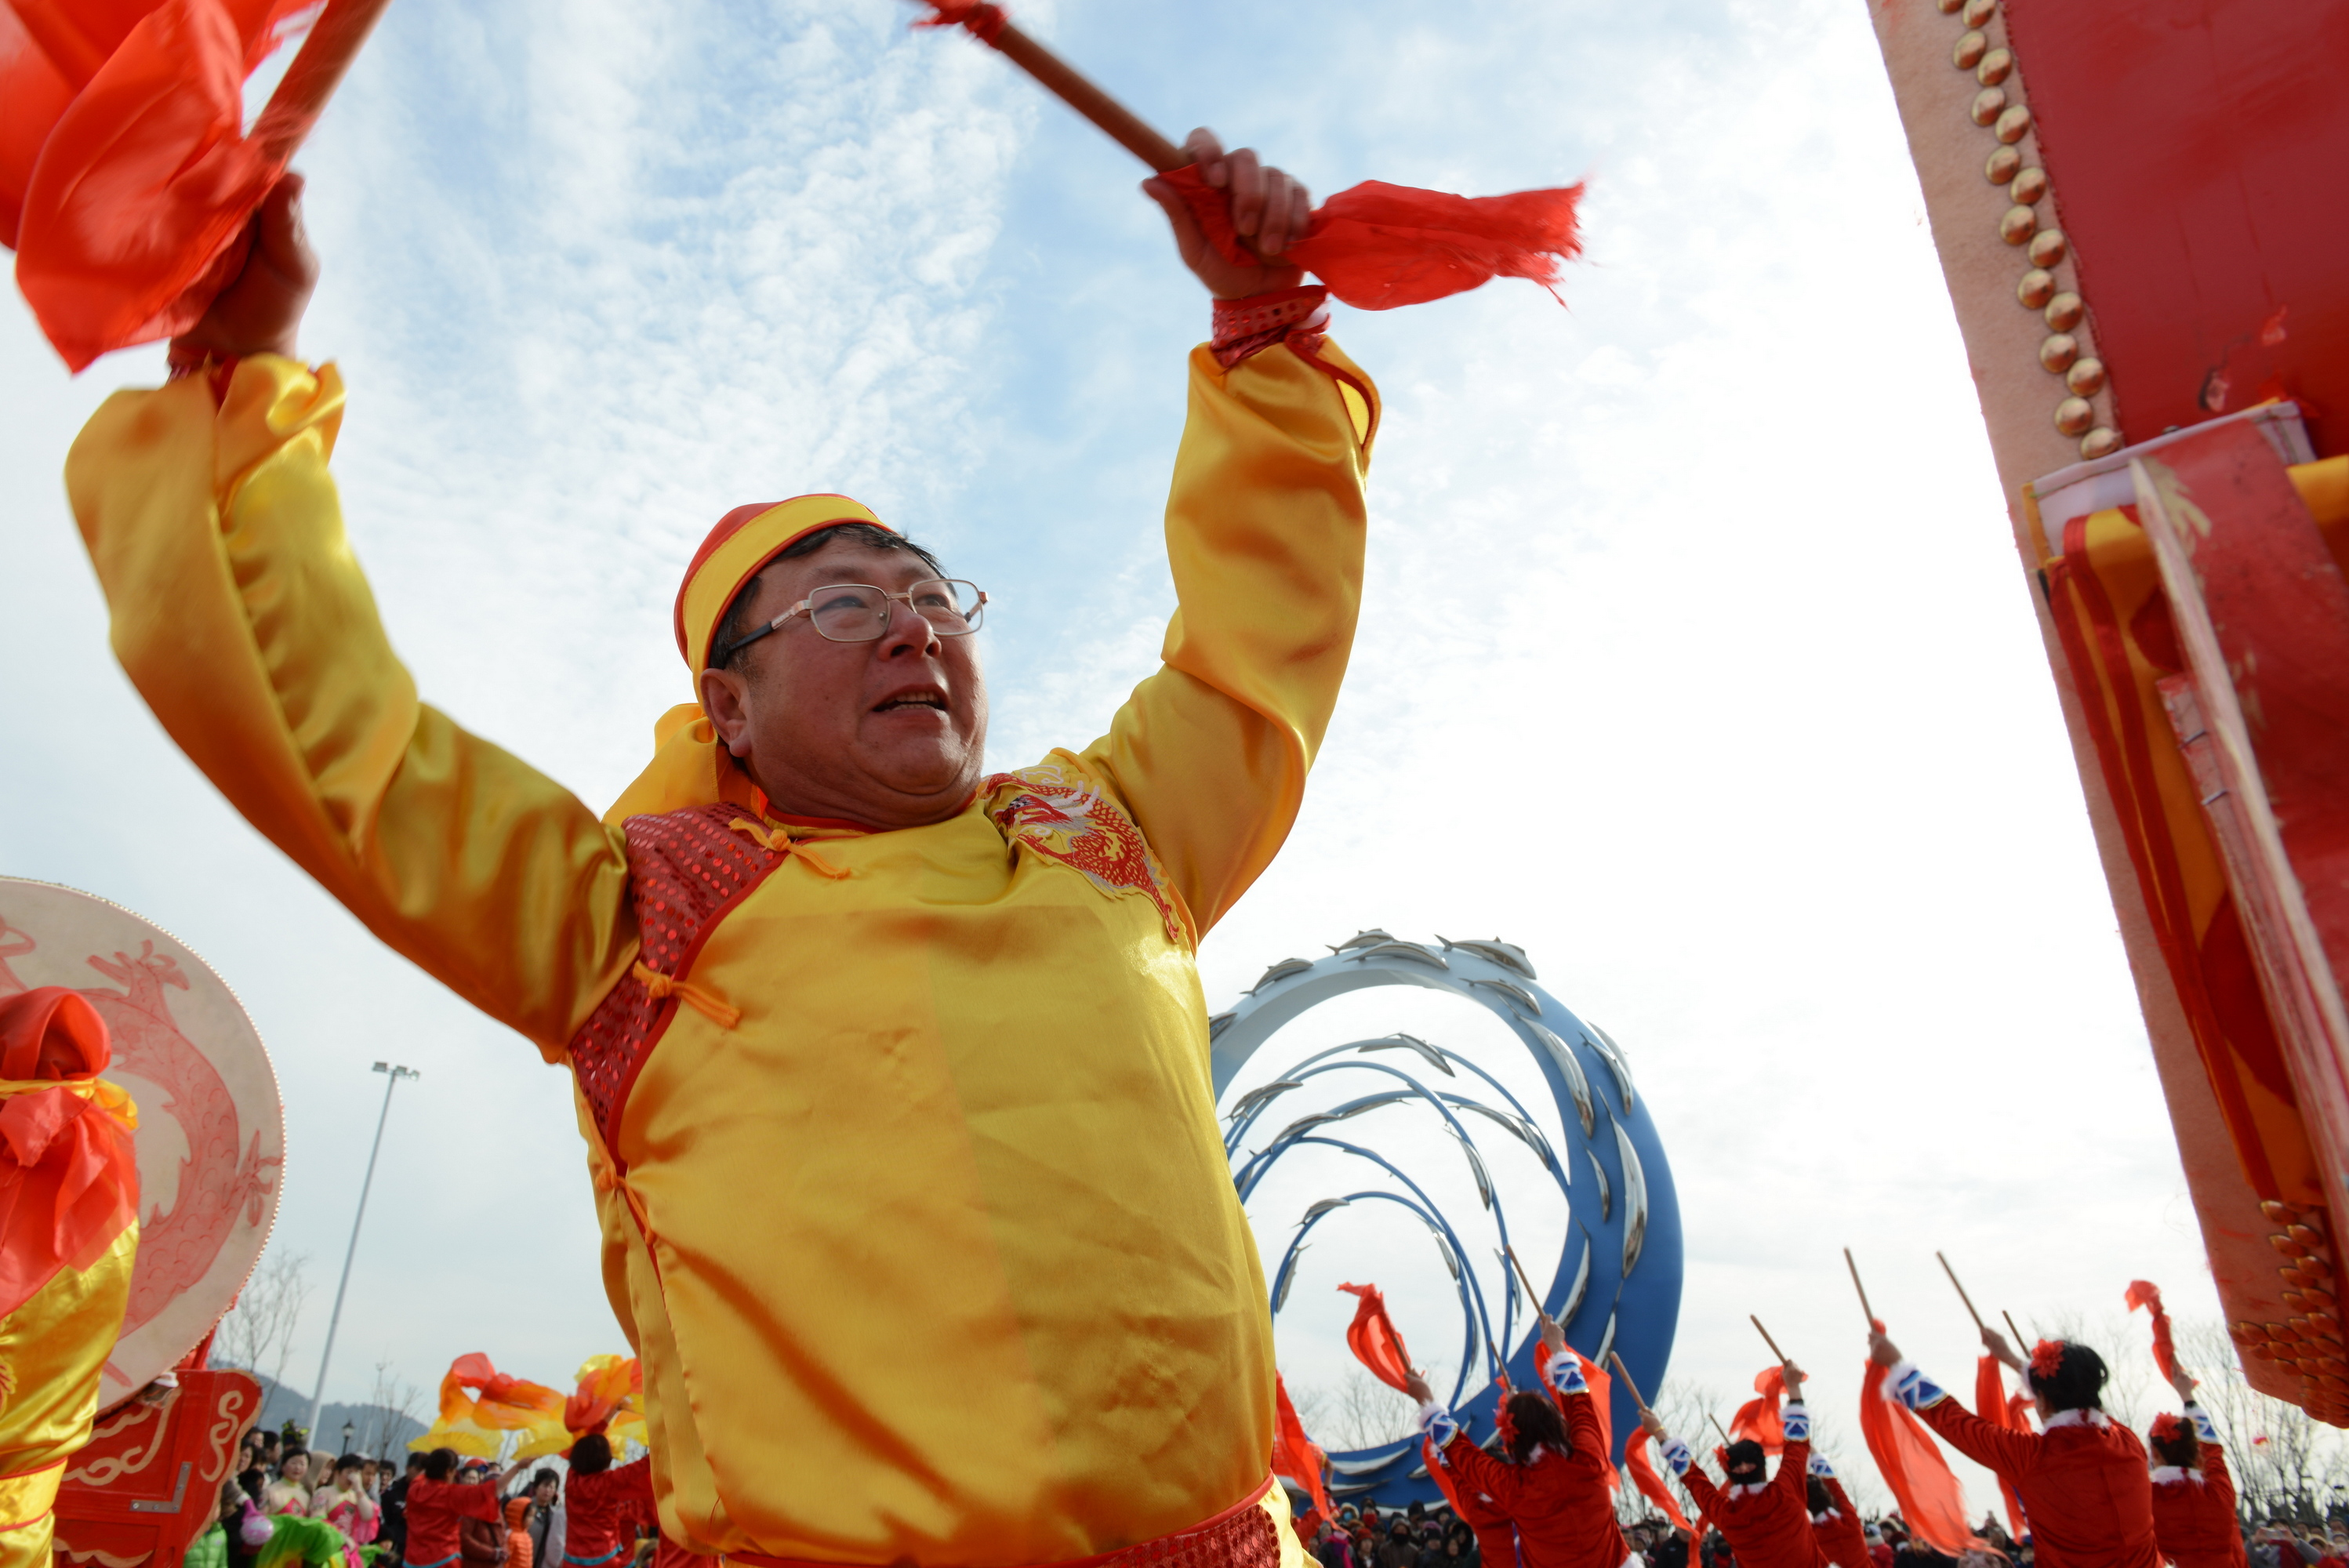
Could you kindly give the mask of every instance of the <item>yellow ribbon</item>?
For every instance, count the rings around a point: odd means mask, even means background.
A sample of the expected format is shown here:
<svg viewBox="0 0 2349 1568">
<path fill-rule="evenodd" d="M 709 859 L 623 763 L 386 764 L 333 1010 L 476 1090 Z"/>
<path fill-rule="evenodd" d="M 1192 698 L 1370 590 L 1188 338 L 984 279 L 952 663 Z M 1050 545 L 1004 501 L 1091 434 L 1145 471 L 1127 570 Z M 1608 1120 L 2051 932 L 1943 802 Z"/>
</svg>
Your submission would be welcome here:
<svg viewBox="0 0 2349 1568">
<path fill-rule="evenodd" d="M 121 1087 L 98 1078 L 58 1080 L 0 1080 L 0 1099 L 52 1089 L 65 1089 L 92 1102 L 128 1130 L 135 1130 L 139 1124 L 137 1108 L 131 1096 Z"/>
</svg>

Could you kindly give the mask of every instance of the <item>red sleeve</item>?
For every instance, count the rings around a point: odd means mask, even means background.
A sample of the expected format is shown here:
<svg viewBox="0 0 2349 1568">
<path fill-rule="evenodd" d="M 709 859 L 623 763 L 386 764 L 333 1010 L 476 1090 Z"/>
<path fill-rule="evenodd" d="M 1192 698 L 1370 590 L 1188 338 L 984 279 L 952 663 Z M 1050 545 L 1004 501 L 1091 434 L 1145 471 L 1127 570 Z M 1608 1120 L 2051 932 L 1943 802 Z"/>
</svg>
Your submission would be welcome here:
<svg viewBox="0 0 2349 1568">
<path fill-rule="evenodd" d="M 1594 1399 L 1587 1393 L 1568 1395 L 1553 1393 L 1566 1420 L 1574 1458 L 1596 1472 L 1603 1474 L 1609 1467 L 1608 1452 L 1609 1434 L 1603 1429 L 1599 1420 Z"/>
<path fill-rule="evenodd" d="M 1715 1515 L 1723 1499 L 1719 1489 L 1692 1460 L 1688 1470 L 1679 1478 L 1685 1488 L 1697 1503 L 1702 1514 Z"/>
<path fill-rule="evenodd" d="M 1916 1414 L 1948 1443 L 1970 1459 L 2002 1475 L 2011 1482 L 2033 1465 L 2043 1439 L 2040 1435 L 1993 1426 L 1965 1409 L 1958 1401 L 1946 1396 Z"/>
<path fill-rule="evenodd" d="M 648 1454 L 616 1469 L 616 1477 L 620 1481 L 620 1497 L 626 1508 L 626 1515 L 645 1524 L 657 1523 L 657 1511 Z"/>
<path fill-rule="evenodd" d="M 1847 1518 L 1857 1522 L 1859 1516 L 1837 1477 L 1824 1478 L 1825 1486 L 1838 1511 Z"/>
<path fill-rule="evenodd" d="M 497 1494 L 498 1483 L 493 1480 L 451 1488 L 441 1505 L 460 1516 L 495 1523 L 501 1523 L 502 1512 Z"/>
<path fill-rule="evenodd" d="M 1449 1463 L 1457 1480 L 1470 1490 L 1489 1496 L 1502 1512 L 1512 1512 L 1516 1503 L 1521 1473 L 1516 1467 L 1502 1463 L 1485 1451 L 1468 1438 L 1464 1429 L 1441 1451 L 1441 1458 Z"/>
<path fill-rule="evenodd" d="M 1787 1440 L 1783 1447 L 1778 1471 L 1773 1479 L 1774 1485 L 1788 1492 L 1802 1507 L 1803 1516 L 1806 1521 L 1809 1516 L 1807 1502 L 1807 1468 L 1810 1448 L 1808 1441 Z"/>
</svg>

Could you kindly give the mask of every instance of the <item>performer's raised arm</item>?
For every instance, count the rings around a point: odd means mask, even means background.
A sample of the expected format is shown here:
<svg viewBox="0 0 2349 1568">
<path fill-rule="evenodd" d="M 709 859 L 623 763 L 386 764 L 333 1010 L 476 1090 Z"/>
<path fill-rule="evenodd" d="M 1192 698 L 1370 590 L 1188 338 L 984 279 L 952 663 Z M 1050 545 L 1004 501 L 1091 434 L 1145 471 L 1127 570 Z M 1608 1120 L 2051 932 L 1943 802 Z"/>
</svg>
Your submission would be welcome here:
<svg viewBox="0 0 2349 1568">
<path fill-rule="evenodd" d="M 1870 1358 L 1889 1369 L 1886 1381 L 1894 1397 L 1968 1458 L 2013 1480 L 2030 1466 L 2043 1440 L 2039 1435 L 1992 1425 L 1967 1410 L 1904 1357 L 1895 1344 L 1880 1332 L 1870 1332 Z M 2024 1370 L 2002 1336 L 1985 1327 L 1984 1343 L 1999 1358 L 2018 1370 Z"/>
<path fill-rule="evenodd" d="M 299 227 L 299 180 L 290 176 L 264 204 L 246 268 L 173 353 L 175 377 L 161 388 L 115 393 L 77 438 L 66 469 L 71 502 L 111 610 L 111 643 L 131 680 L 175 741 L 242 813 L 388 944 L 553 1057 L 635 954 L 623 858 L 596 815 L 559 785 L 419 701 L 413 681 L 393 652 L 346 535 L 329 459 L 344 413 L 343 384 L 332 365 L 314 371 L 294 358 L 298 324 L 318 268 Z"/>
<path fill-rule="evenodd" d="M 1144 833 L 1203 935 L 1245 892 L 1282 844 L 1301 802 L 1304 780 L 1331 716 L 1350 651 L 1361 593 L 1366 511 L 1363 483 L 1377 418 L 1377 395 L 1368 377 L 1327 340 L 1323 289 L 1299 286 L 1294 268 L 1237 268 L 1204 245 L 1181 202 L 1154 180 L 1147 187 L 1169 212 L 1184 256 L 1216 295 L 1215 340 L 1191 352 L 1189 411 L 1166 509 L 1166 541 L 1179 605 L 1164 638 L 1162 669 L 1143 681 L 1081 760 L 1089 771 L 1104 776 Z M 1210 132 L 1196 131 L 1189 143 L 1214 182 L 1231 181 L 1243 232 L 1250 232 L 1251 192 L 1268 214 L 1288 204 L 1301 217 L 1304 191 L 1284 179 L 1273 189 L 1245 152 L 1226 160 Z"/>
<path fill-rule="evenodd" d="M 1659 1453 L 1698 1505 L 1700 1516 L 1717 1515 L 1723 1495 L 1719 1488 L 1695 1462 L 1693 1454 L 1688 1445 L 1670 1434 L 1661 1418 L 1651 1410 L 1642 1410 L 1641 1424 L 1655 1441 Z"/>
</svg>

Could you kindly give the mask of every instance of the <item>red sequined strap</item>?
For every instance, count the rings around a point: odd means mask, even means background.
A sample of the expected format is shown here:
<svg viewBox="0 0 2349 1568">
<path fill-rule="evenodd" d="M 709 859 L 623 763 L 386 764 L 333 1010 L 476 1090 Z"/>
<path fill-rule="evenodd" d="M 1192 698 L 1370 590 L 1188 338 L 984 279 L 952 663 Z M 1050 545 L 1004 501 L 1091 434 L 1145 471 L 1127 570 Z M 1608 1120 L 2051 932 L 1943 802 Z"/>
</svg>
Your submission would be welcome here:
<svg viewBox="0 0 2349 1568">
<path fill-rule="evenodd" d="M 220 355 L 217 351 L 186 346 L 177 340 L 171 345 L 167 354 L 169 378 L 173 381 L 197 376 L 204 377 L 216 408 L 223 405 L 235 371 L 241 361 L 239 356 Z"/>
<path fill-rule="evenodd" d="M 1316 284 L 1232 300 L 1215 300 L 1210 350 L 1226 370 L 1299 331 L 1319 335 L 1328 326 L 1327 289 Z"/>
</svg>

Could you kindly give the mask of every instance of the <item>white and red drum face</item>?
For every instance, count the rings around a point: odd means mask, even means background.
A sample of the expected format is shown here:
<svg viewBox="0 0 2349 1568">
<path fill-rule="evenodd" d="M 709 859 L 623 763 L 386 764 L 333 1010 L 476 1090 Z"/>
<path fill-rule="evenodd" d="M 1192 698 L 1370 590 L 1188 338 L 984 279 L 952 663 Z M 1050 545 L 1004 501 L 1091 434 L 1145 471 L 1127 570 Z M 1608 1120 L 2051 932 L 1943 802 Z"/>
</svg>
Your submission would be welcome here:
<svg viewBox="0 0 2349 1568">
<path fill-rule="evenodd" d="M 141 1235 L 121 1339 L 105 1369 L 98 1406 L 116 1404 L 177 1363 L 209 1334 L 247 1281 L 274 1225 L 285 1147 L 282 1106 L 270 1060 L 244 1009 L 214 970 L 169 934 L 119 905 L 66 887 L 0 877 L 0 995 L 49 985 L 73 988 L 92 1002 L 111 1029 L 112 1065 L 103 1076 L 127 1089 L 138 1106 Z"/>
</svg>

